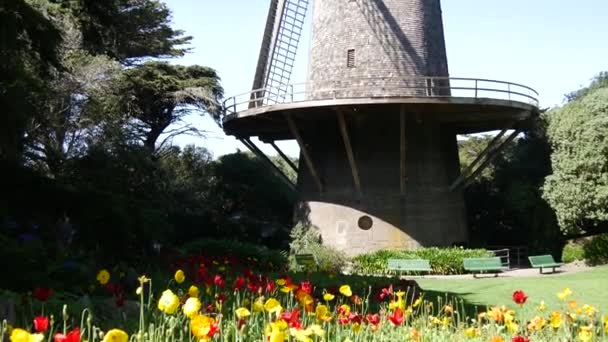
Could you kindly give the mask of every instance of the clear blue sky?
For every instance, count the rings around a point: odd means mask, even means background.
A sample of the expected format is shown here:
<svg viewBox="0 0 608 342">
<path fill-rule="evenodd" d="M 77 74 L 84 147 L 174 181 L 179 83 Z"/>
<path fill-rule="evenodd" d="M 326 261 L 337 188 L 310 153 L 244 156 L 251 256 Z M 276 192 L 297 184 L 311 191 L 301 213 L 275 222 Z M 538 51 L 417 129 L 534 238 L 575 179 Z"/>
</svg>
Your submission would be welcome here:
<svg viewBox="0 0 608 342">
<path fill-rule="evenodd" d="M 588 83 L 595 74 L 608 69 L 608 0 L 442 0 L 442 6 L 450 75 L 456 77 L 487 78 L 522 83 L 536 89 L 540 94 L 541 107 L 552 107 L 562 103 L 563 95 Z M 165 0 L 173 14 L 173 26 L 193 36 L 193 52 L 172 62 L 186 65 L 199 64 L 215 68 L 219 73 L 227 97 L 250 90 L 270 0 Z M 193 118 L 189 120 L 198 127 L 209 132 L 206 139 L 178 138 L 177 144 L 192 143 L 209 148 L 216 157 L 245 147 L 231 137 L 225 136 L 210 118 Z M 309 24 L 301 40 L 292 82 L 305 81 L 309 36 Z M 283 145 L 291 155 L 297 155 L 297 148 L 292 144 Z"/>
</svg>

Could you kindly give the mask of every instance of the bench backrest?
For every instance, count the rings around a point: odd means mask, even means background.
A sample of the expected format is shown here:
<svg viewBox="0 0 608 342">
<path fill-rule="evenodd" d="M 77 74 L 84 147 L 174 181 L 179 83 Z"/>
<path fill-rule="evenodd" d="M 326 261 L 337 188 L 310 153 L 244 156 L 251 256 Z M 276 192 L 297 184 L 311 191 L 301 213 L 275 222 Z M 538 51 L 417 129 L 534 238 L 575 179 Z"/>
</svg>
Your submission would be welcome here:
<svg viewBox="0 0 608 342">
<path fill-rule="evenodd" d="M 298 265 L 300 265 L 315 268 L 318 266 L 317 260 L 313 254 L 296 254 L 295 256 L 295 260 Z"/>
<path fill-rule="evenodd" d="M 503 267 L 500 257 L 488 257 L 484 258 L 464 258 L 463 262 L 465 269 L 478 268 L 499 268 Z"/>
<path fill-rule="evenodd" d="M 540 255 L 536 256 L 529 256 L 529 260 L 532 265 L 554 264 L 556 263 L 553 258 L 552 255 Z"/>
<path fill-rule="evenodd" d="M 412 270 L 431 269 L 430 265 L 429 260 L 421 259 L 388 259 L 388 269 L 395 270 L 405 270 L 412 269 Z"/>
</svg>

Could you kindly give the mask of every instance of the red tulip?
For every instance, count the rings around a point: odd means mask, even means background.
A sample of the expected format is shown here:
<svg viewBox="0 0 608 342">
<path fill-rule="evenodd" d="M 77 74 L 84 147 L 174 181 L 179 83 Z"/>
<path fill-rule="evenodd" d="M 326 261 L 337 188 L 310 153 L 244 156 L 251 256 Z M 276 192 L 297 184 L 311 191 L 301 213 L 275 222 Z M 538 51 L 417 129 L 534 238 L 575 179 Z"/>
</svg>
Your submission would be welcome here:
<svg viewBox="0 0 608 342">
<path fill-rule="evenodd" d="M 309 294 L 311 294 L 312 290 L 312 286 L 310 282 L 311 281 L 305 281 L 301 283 L 300 288 L 305 292 Z"/>
<path fill-rule="evenodd" d="M 389 316 L 387 317 L 389 321 L 391 321 L 394 325 L 398 326 L 402 324 L 404 320 L 403 310 L 402 312 L 399 308 L 395 309 L 392 316 Z"/>
<path fill-rule="evenodd" d="M 245 284 L 245 278 L 241 277 L 237 277 L 233 286 L 233 290 L 240 291 L 242 290 Z"/>
<path fill-rule="evenodd" d="M 372 325 L 376 325 L 380 323 L 380 318 L 379 314 L 367 314 L 365 318 L 368 323 Z"/>
<path fill-rule="evenodd" d="M 37 316 L 39 317 L 35 317 L 33 321 L 34 325 L 34 329 L 39 333 L 43 333 L 47 331 L 49 327 L 49 320 L 47 317 L 41 316 Z"/>
<path fill-rule="evenodd" d="M 79 328 L 74 328 L 73 330 L 66 335 L 60 333 L 56 333 L 53 337 L 54 341 L 57 342 L 80 342 L 80 332 Z"/>
<path fill-rule="evenodd" d="M 361 324 L 362 318 L 361 314 L 350 312 L 348 316 L 350 322 L 354 323 Z"/>
<path fill-rule="evenodd" d="M 36 287 L 33 292 L 33 296 L 38 300 L 42 302 L 44 302 L 48 300 L 51 295 L 52 295 L 53 291 L 51 288 L 46 288 Z"/>
<path fill-rule="evenodd" d="M 281 319 L 287 322 L 288 322 L 290 328 L 302 329 L 301 322 L 299 319 L 299 311 L 296 307 L 292 312 L 283 312 L 280 316 Z"/>
<path fill-rule="evenodd" d="M 521 305 L 525 303 L 528 297 L 525 294 L 522 290 L 518 290 L 513 292 L 513 300 L 516 304 L 520 304 Z"/>
<path fill-rule="evenodd" d="M 512 342 L 530 342 L 529 338 L 521 336 L 516 336 L 512 338 Z"/>
<path fill-rule="evenodd" d="M 219 287 L 223 288 L 225 286 L 225 282 L 221 277 L 220 275 L 216 275 L 214 279 L 214 283 Z"/>
<path fill-rule="evenodd" d="M 267 281 L 266 287 L 266 291 L 269 292 L 269 293 L 274 291 L 276 287 L 275 283 L 272 281 Z"/>
</svg>

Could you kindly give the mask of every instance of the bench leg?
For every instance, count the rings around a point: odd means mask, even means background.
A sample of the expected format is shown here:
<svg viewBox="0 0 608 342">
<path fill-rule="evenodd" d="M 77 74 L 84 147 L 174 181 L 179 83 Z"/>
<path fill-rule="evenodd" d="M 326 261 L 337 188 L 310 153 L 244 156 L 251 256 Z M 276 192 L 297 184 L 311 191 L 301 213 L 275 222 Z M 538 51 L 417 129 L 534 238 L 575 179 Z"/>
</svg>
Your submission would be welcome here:
<svg viewBox="0 0 608 342">
<path fill-rule="evenodd" d="M 542 274 L 542 267 L 539 268 L 539 273 Z"/>
</svg>

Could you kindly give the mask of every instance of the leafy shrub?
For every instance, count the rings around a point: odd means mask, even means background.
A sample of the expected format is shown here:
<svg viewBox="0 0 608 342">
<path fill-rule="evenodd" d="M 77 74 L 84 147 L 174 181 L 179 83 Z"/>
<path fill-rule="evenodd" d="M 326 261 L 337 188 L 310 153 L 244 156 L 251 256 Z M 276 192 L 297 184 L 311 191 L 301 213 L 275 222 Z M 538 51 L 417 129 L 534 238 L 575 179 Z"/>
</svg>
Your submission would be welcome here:
<svg viewBox="0 0 608 342">
<path fill-rule="evenodd" d="M 353 272 L 361 274 L 384 274 L 388 273 L 387 265 L 388 259 L 394 258 L 407 259 L 425 259 L 429 260 L 433 273 L 446 275 L 453 274 L 460 274 L 464 273 L 463 262 L 463 258 L 478 257 L 488 257 L 493 256 L 492 252 L 482 249 L 466 249 L 459 247 L 442 248 L 434 247 L 429 248 L 422 248 L 414 250 L 380 250 L 375 252 L 359 255 L 353 259 Z"/>
<path fill-rule="evenodd" d="M 564 247 L 562 253 L 562 261 L 566 263 L 573 262 L 579 260 L 585 260 L 584 252 L 584 248 L 582 244 L 574 242 L 568 242 Z"/>
<path fill-rule="evenodd" d="M 290 244 L 289 267 L 292 270 L 299 270 L 300 266 L 295 262 L 295 254 L 314 254 L 319 264 L 319 270 L 327 272 L 340 272 L 349 260 L 344 253 L 333 248 L 322 244 L 321 234 L 316 227 L 311 227 L 299 222 L 292 230 L 290 235 L 292 240 Z"/>
<path fill-rule="evenodd" d="M 583 246 L 584 252 L 584 256 L 588 264 L 595 265 L 604 264 L 608 263 L 608 233 L 597 236 L 590 240 Z"/>
</svg>

